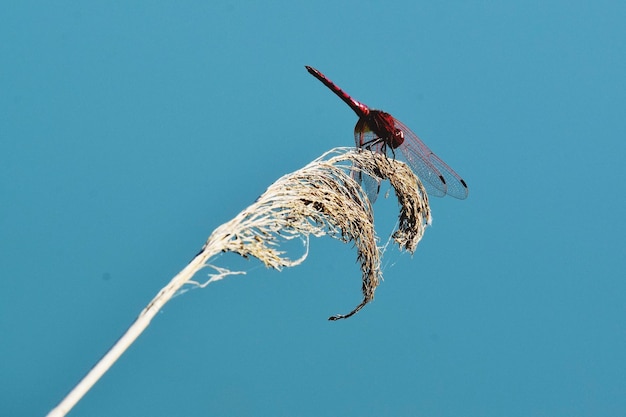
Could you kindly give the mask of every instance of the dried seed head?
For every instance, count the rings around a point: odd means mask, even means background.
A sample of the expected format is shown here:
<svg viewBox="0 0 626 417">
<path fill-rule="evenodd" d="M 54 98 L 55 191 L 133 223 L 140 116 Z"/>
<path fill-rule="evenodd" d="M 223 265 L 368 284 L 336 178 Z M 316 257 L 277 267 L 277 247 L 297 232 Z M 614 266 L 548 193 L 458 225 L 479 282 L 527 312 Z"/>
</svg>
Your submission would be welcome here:
<svg viewBox="0 0 626 417">
<path fill-rule="evenodd" d="M 279 247 L 279 243 L 285 239 L 317 237 L 327 234 L 344 242 L 354 242 L 362 274 L 363 301 L 348 314 L 331 316 L 330 321 L 350 317 L 372 300 L 382 275 L 380 269 L 380 253 L 376 243 L 372 206 L 362 188 L 353 178 L 352 171 L 356 169 L 378 180 L 388 179 L 395 191 L 400 208 L 398 230 L 392 235 L 400 248 L 413 253 L 430 219 L 428 200 L 424 187 L 407 165 L 377 153 L 350 148 L 338 148 L 330 151 L 301 169 L 280 178 L 273 184 L 250 206 L 229 222 L 215 229 L 202 250 L 230 251 L 245 257 L 253 256 L 269 267 L 276 269 L 298 265 L 307 257 L 291 260 Z"/>
</svg>

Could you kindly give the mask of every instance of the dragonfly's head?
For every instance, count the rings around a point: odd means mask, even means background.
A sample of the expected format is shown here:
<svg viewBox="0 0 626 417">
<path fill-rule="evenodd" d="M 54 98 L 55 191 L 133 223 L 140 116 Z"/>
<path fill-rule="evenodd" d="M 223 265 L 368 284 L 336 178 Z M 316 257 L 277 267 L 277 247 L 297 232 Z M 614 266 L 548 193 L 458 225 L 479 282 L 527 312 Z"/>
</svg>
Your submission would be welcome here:
<svg viewBox="0 0 626 417">
<path fill-rule="evenodd" d="M 404 134 L 402 130 L 397 128 L 393 116 L 385 112 L 378 110 L 372 110 L 368 118 L 368 124 L 372 131 L 380 138 L 392 149 L 399 147 L 404 141 Z"/>
<path fill-rule="evenodd" d="M 392 137 L 389 142 L 390 148 L 394 149 L 398 148 L 404 141 L 404 132 L 400 129 L 398 128 L 394 128 L 393 136 Z"/>
</svg>

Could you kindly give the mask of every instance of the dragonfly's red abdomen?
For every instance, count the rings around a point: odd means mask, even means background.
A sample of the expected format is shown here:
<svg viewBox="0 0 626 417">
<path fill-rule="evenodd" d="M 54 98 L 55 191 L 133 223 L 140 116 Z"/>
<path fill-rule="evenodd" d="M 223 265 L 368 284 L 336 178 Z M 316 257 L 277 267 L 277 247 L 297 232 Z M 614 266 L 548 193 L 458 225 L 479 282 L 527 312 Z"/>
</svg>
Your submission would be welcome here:
<svg viewBox="0 0 626 417">
<path fill-rule="evenodd" d="M 346 93 L 339 87 L 330 80 L 323 74 L 314 68 L 309 66 L 305 66 L 308 72 L 315 77 L 320 81 L 332 91 L 347 104 L 348 104 L 359 117 L 364 117 L 369 115 L 370 109 L 365 104 L 361 103 L 350 96 Z"/>
</svg>

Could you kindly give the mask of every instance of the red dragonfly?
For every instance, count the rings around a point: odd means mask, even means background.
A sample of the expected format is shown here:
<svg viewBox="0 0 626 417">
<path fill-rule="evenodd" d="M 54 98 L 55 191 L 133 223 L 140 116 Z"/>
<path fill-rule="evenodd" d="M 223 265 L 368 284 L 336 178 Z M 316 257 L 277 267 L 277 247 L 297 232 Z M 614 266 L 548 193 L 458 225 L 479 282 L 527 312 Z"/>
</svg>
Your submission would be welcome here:
<svg viewBox="0 0 626 417">
<path fill-rule="evenodd" d="M 409 128 L 389 114 L 380 110 L 371 109 L 350 96 L 319 71 L 309 66 L 305 66 L 309 73 L 319 80 L 352 108 L 359 118 L 354 129 L 354 134 L 356 146 L 386 155 L 389 149 L 395 158 L 395 149 L 400 149 L 409 165 L 421 180 L 425 180 L 424 184 L 428 191 L 429 195 L 442 196 L 448 195 L 460 199 L 465 199 L 468 195 L 468 188 L 464 180 L 451 168 L 428 148 Z M 379 182 L 373 183 L 374 179 L 364 175 L 363 181 L 370 199 L 373 203 L 378 195 Z"/>
</svg>

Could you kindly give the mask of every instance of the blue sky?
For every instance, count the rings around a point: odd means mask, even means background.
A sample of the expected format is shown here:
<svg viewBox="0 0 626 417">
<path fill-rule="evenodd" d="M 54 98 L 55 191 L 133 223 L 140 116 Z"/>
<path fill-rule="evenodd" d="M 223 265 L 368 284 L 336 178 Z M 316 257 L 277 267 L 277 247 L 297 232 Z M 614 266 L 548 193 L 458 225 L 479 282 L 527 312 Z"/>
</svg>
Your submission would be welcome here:
<svg viewBox="0 0 626 417">
<path fill-rule="evenodd" d="M 624 218 L 626 71 L 626 4 L 618 1 L 467 1 L 225 2 L 76 3 L 16 2 L 0 5 L 0 195 L 0 416 L 43 415 L 67 393 L 133 321 L 139 312 L 197 251 L 214 228 L 234 217 L 279 177 L 301 167 L 330 148 L 351 145 L 355 114 L 303 69 L 314 65 L 364 104 L 386 110 L 405 123 L 466 180 L 471 191 L 468 200 L 432 199 L 433 222 L 413 257 L 392 250 L 384 260 L 384 279 L 373 302 L 348 321 L 327 322 L 328 315 L 349 311 L 360 299 L 360 276 L 353 249 L 329 238 L 313 240 L 308 261 L 281 273 L 224 256 L 224 260 L 249 272 L 176 297 L 156 318 L 148 330 L 75 408 L 72 416 L 150 415 L 155 416 L 614 416 L 626 414 L 626 222 Z M 376 217 L 383 240 L 397 212 L 394 201 L 381 199 L 376 204 Z"/>
</svg>

